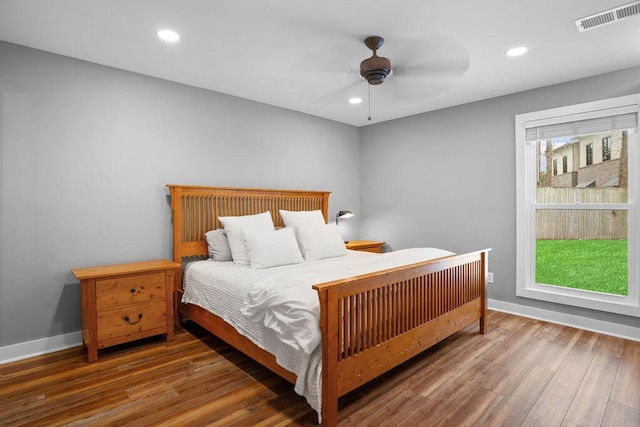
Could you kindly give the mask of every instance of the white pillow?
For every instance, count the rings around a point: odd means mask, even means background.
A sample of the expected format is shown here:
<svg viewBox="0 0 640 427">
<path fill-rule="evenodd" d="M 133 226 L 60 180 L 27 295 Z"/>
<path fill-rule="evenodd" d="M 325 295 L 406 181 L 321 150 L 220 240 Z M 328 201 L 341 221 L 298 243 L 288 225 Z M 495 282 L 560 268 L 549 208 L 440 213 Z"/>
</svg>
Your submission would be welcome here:
<svg viewBox="0 0 640 427">
<path fill-rule="evenodd" d="M 248 251 L 244 239 L 244 234 L 242 230 L 235 230 L 226 232 L 227 235 L 233 262 L 240 265 L 249 265 L 250 261 Z"/>
<path fill-rule="evenodd" d="M 295 230 L 300 249 L 306 261 L 342 256 L 347 255 L 347 250 L 344 242 L 339 230 L 335 224 L 326 224 L 320 227 L 316 226 L 297 226 Z"/>
<path fill-rule="evenodd" d="M 207 242 L 209 257 L 215 261 L 232 261 L 232 255 L 228 240 L 225 231 L 222 229 L 215 229 L 204 234 Z"/>
<path fill-rule="evenodd" d="M 279 210 L 280 214 L 283 221 L 286 227 L 307 226 L 314 225 L 318 226 L 322 226 L 326 224 L 323 214 L 320 210 L 308 211 L 295 211 Z"/>
<path fill-rule="evenodd" d="M 275 231 L 243 232 L 245 242 L 249 256 L 250 264 L 252 268 L 261 269 L 273 267 L 300 263 L 304 261 L 296 240 L 293 229 L 289 228 L 283 228 Z"/>
<path fill-rule="evenodd" d="M 228 239 L 233 261 L 238 264 L 249 265 L 249 259 L 243 235 L 243 231 L 271 231 L 275 230 L 270 212 L 267 211 L 260 214 L 240 216 L 218 217 L 223 225 Z"/>
</svg>

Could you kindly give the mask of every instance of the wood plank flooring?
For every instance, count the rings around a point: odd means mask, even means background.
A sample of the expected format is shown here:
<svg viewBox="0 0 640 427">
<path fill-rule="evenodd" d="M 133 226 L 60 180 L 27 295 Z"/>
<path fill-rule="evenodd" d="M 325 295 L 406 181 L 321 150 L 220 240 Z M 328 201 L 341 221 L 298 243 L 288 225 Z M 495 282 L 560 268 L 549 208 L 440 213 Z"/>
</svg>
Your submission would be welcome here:
<svg viewBox="0 0 640 427">
<path fill-rule="evenodd" d="M 339 425 L 468 426 L 640 426 L 640 343 L 491 311 L 487 334 L 479 335 L 477 325 L 469 327 L 378 379 L 343 397 L 340 401 Z M 88 363 L 83 348 L 76 348 L 0 366 L 0 426 L 158 425 L 195 426 L 202 425 L 313 426 L 318 420 L 304 399 L 293 392 L 293 386 L 193 324 L 187 324 L 176 330 L 175 341 L 168 343 L 158 337 L 103 350 L 97 363 Z"/>
</svg>

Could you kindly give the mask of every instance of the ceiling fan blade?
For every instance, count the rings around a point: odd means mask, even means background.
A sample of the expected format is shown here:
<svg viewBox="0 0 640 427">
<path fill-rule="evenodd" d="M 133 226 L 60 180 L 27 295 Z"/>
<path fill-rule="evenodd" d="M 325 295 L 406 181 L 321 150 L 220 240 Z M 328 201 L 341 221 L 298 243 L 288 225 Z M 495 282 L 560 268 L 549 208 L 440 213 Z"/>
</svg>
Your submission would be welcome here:
<svg viewBox="0 0 640 427">
<path fill-rule="evenodd" d="M 330 91 L 319 92 L 316 90 L 310 90 L 307 95 L 309 97 L 316 102 L 332 102 L 334 101 L 342 103 L 347 102 L 350 97 L 361 97 L 364 102 L 366 91 L 366 81 L 358 75 L 357 78 L 352 78 L 347 81 L 341 77 L 341 80 L 345 82 L 336 87 L 334 83 L 332 83 Z M 328 79 L 329 83 L 336 81 L 333 79 Z"/>
<path fill-rule="evenodd" d="M 399 75 L 425 72 L 429 73 L 451 72 L 462 76 L 467 70 L 471 61 L 466 47 L 453 39 L 439 34 L 433 33 L 424 38 L 418 39 L 395 38 L 389 41 L 389 53 L 395 73 Z"/>
<path fill-rule="evenodd" d="M 438 63 L 434 61 L 430 63 L 423 63 L 401 64 L 394 66 L 393 71 L 394 75 L 403 77 L 408 76 L 426 75 L 426 76 L 449 75 L 460 77 L 466 73 L 469 67 L 469 62 L 460 61 L 458 62 L 450 61 L 446 63 Z"/>
<path fill-rule="evenodd" d="M 383 96 L 390 101 L 405 100 L 411 100 L 421 98 L 431 98 L 439 94 L 448 90 L 454 86 L 457 79 L 449 75 L 431 76 L 428 74 L 423 74 L 408 76 L 393 76 L 385 81 L 383 85 L 384 87 Z"/>
<path fill-rule="evenodd" d="M 364 93 L 366 93 L 366 83 L 361 77 L 360 80 L 355 80 L 355 81 L 327 94 L 323 99 L 331 100 L 335 99 L 336 100 L 345 101 L 349 98 L 355 96 L 359 96 L 364 100 Z M 361 90 L 354 90 L 359 89 Z"/>
</svg>

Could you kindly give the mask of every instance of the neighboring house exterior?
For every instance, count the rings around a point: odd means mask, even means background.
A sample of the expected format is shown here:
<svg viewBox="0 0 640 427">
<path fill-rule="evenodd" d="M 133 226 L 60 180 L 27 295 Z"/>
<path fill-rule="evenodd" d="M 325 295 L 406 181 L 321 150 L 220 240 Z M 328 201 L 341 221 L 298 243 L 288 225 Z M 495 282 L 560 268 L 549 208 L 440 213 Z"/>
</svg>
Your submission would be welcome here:
<svg viewBox="0 0 640 427">
<path fill-rule="evenodd" d="M 626 131 L 614 131 L 606 133 L 576 137 L 569 142 L 553 150 L 551 157 L 551 171 L 552 175 L 551 182 L 551 187 L 576 187 L 580 188 L 595 187 L 626 187 L 627 178 L 626 167 L 626 146 L 627 142 Z"/>
</svg>

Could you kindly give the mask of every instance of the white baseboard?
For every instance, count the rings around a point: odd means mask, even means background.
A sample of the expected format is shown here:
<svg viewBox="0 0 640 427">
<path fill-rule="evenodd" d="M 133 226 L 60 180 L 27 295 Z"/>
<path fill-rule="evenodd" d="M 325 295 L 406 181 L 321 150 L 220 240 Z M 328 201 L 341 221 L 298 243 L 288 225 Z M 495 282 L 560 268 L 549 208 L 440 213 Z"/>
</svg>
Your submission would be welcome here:
<svg viewBox="0 0 640 427">
<path fill-rule="evenodd" d="M 6 346 L 0 348 L 0 364 L 3 364 L 32 357 L 82 345 L 82 332 L 78 331 L 71 333 L 24 342 Z"/>
<path fill-rule="evenodd" d="M 577 328 L 640 342 L 640 328 L 603 321 L 516 304 L 488 299 L 488 308 L 498 311 Z M 82 331 L 71 333 L 0 347 L 0 364 L 7 363 L 82 345 Z"/>
<path fill-rule="evenodd" d="M 640 342 L 640 328 L 604 321 L 542 309 L 527 306 L 489 299 L 487 305 L 489 309 L 549 322 L 613 336 L 626 339 Z"/>
</svg>

